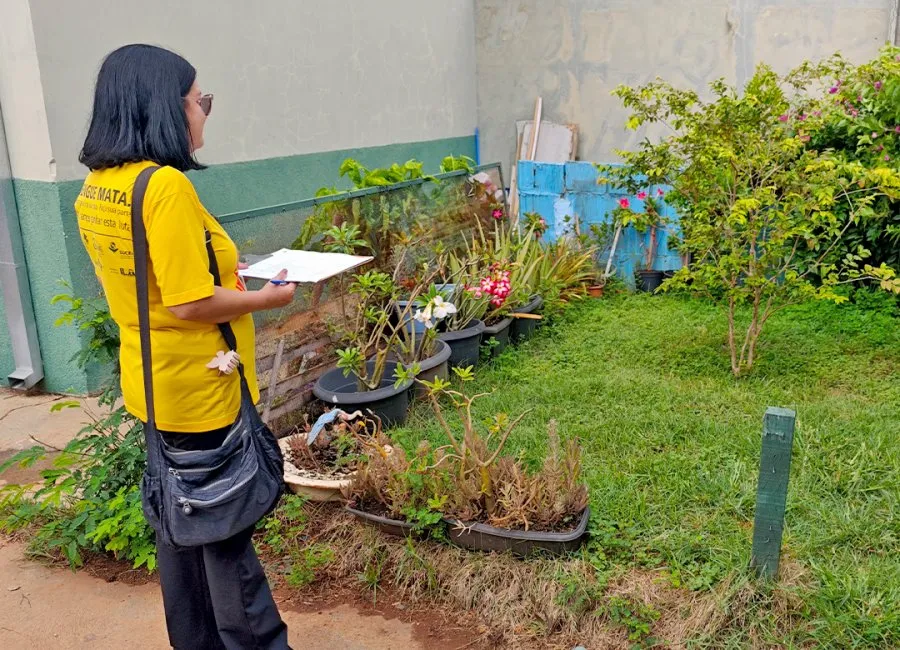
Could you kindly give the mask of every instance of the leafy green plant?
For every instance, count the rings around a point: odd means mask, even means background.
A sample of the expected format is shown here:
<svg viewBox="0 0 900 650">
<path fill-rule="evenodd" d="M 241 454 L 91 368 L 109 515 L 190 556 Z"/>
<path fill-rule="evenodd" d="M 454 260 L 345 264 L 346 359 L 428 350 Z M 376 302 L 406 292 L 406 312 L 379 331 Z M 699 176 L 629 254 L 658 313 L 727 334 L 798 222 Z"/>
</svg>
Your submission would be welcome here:
<svg viewBox="0 0 900 650">
<path fill-rule="evenodd" d="M 427 350 L 422 341 L 417 343 L 413 319 L 427 324 L 425 329 L 431 329 L 441 310 L 448 313 L 456 308 L 451 304 L 433 305 L 441 296 L 429 294 L 430 298 L 420 305 L 423 309 L 416 309 L 420 296 L 440 270 L 437 266 L 425 277 L 425 284 L 414 286 L 404 306 L 399 302 L 400 288 L 396 280 L 403 263 L 401 259 L 393 277 L 381 271 L 371 271 L 357 275 L 348 290 L 355 298 L 355 314 L 345 326 L 342 337 L 347 347 L 337 350 L 338 359 L 337 366 L 343 369 L 345 376 L 352 374 L 357 378 L 360 391 L 376 390 L 380 387 L 390 356 L 395 355 L 401 362 L 395 366 L 394 377 L 396 386 L 413 379 L 419 371 L 418 361 Z M 366 360 L 369 355 L 373 356 L 371 364 Z"/>
<path fill-rule="evenodd" d="M 290 562 L 291 567 L 286 579 L 288 585 L 294 588 L 303 588 L 313 583 L 318 576 L 318 572 L 333 562 L 335 557 L 333 549 L 323 544 L 314 543 L 292 554 Z"/>
<path fill-rule="evenodd" d="M 632 648 L 642 648 L 651 647 L 656 644 L 656 640 L 650 637 L 651 626 L 659 617 L 659 612 L 648 606 L 635 600 L 620 596 L 613 596 L 609 600 L 605 608 L 607 614 L 612 621 L 621 625 L 627 630 L 629 640 L 637 643 Z"/>
<path fill-rule="evenodd" d="M 631 128 L 661 123 L 670 124 L 674 133 L 656 142 L 644 141 L 636 151 L 621 152 L 625 165 L 603 167 L 606 182 L 634 193 L 648 186 L 671 186 L 665 200 L 680 212 L 680 249 L 692 261 L 663 286 L 667 289 L 682 288 L 704 294 L 724 305 L 728 322 L 728 345 L 732 372 L 737 377 L 753 368 L 763 327 L 780 309 L 812 298 L 839 301 L 847 299 L 835 289 L 841 284 L 866 279 L 876 279 L 883 287 L 900 293 L 900 284 L 893 269 L 865 263 L 869 252 L 861 248 L 842 255 L 836 254 L 850 227 L 879 217 L 872 206 L 881 197 L 900 198 L 900 175 L 891 168 L 868 168 L 857 162 L 848 162 L 830 152 L 808 149 L 805 136 L 786 125 L 792 102 L 786 87 L 799 92 L 809 77 L 797 72 L 782 78 L 766 66 L 760 66 L 741 93 L 720 80 L 710 84 L 712 98 L 704 102 L 695 91 L 680 90 L 660 80 L 638 88 L 619 87 L 615 92 L 632 113 L 627 126 Z M 652 218 L 622 206 L 634 223 Z M 739 322 L 745 306 L 750 308 L 749 323 Z"/>
<path fill-rule="evenodd" d="M 289 549 L 294 542 L 303 536 L 308 520 L 308 515 L 305 509 L 306 498 L 292 494 L 286 494 L 280 501 L 278 507 L 267 517 L 258 522 L 257 529 L 261 534 L 258 539 L 264 545 L 268 547 L 275 556 L 283 556 Z"/>
<path fill-rule="evenodd" d="M 900 100 L 900 48 L 886 45 L 875 59 L 857 66 L 838 55 L 800 70 L 816 81 L 808 101 L 795 107 L 787 116 L 790 127 L 814 150 L 832 150 L 845 161 L 858 161 L 869 168 L 888 167 L 895 170 L 900 163 L 900 120 L 896 109 Z M 838 252 L 844 254 L 855 252 L 861 247 L 869 252 L 867 259 L 873 267 L 883 264 L 900 270 L 900 203 L 890 196 L 880 196 L 871 205 L 878 218 L 854 221 L 844 235 Z"/>
<path fill-rule="evenodd" d="M 442 173 L 447 173 L 455 171 L 465 171 L 470 174 L 475 173 L 475 161 L 471 158 L 467 156 L 453 156 L 451 155 L 444 158 L 441 163 L 440 168 Z"/>
<path fill-rule="evenodd" d="M 0 466 L 0 472 L 14 465 L 27 467 L 45 458 L 52 451 L 58 452 L 51 469 L 41 471 L 42 483 L 35 492 L 27 486 L 7 486 L 0 490 L 0 505 L 6 515 L 0 524 L 0 528 L 9 531 L 31 526 L 35 528 L 31 544 L 33 551 L 43 553 L 61 553 L 73 567 L 81 566 L 85 551 L 106 551 L 152 570 L 155 566 L 155 545 L 153 532 L 144 520 L 141 507 L 139 485 L 145 465 L 145 446 L 141 424 L 116 403 L 120 395 L 118 373 L 114 372 L 113 380 L 102 393 L 99 401 L 104 413 L 99 416 L 88 413 L 92 421 L 59 451 L 42 443 L 18 453 Z M 89 333 L 86 346 L 72 358 L 82 368 L 94 363 L 107 362 L 117 357 L 118 333 L 104 305 L 69 295 L 55 297 L 54 302 L 70 304 L 70 308 L 58 321 L 59 325 L 71 324 Z M 80 407 L 76 400 L 54 404 L 53 410 Z"/>
</svg>

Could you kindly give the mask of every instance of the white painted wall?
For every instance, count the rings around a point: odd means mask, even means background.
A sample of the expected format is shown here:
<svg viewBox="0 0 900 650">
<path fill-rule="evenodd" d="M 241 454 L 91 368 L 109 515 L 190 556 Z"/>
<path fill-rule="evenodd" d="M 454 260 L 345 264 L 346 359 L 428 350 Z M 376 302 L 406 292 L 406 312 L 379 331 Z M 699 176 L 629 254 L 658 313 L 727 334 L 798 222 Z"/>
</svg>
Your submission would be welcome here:
<svg viewBox="0 0 900 650">
<path fill-rule="evenodd" d="M 217 95 L 201 160 L 207 163 L 222 163 L 343 149 L 471 135 L 476 125 L 473 0 L 363 2 L 359 0 L 267 0 L 253 4 L 244 0 L 153 0 L 29 0 L 50 138 L 61 181 L 84 176 L 76 157 L 85 133 L 95 77 L 104 54 L 121 45 L 137 41 L 158 44 L 178 51 L 196 66 L 203 91 Z M 15 176 L 48 180 L 46 166 L 24 165 L 14 169 Z M 25 5 L 26 0 L 3 0 L 17 5 Z M 22 73 L 34 77 L 34 69 Z"/>
<path fill-rule="evenodd" d="M 660 77 L 682 87 L 704 90 L 710 81 L 722 77 L 733 83 L 743 83 L 763 61 L 784 72 L 807 58 L 821 58 L 838 51 L 857 63 L 872 57 L 894 31 L 888 27 L 891 0 L 475 0 L 478 85 L 478 112 L 483 158 L 511 163 L 515 146 L 515 120 L 531 119 L 535 97 L 541 94 L 545 119 L 579 124 L 579 159 L 594 161 L 614 161 L 616 149 L 632 148 L 645 133 L 624 131 L 627 113 L 610 93 L 618 84 L 637 85 Z"/>
<path fill-rule="evenodd" d="M 35 43 L 28 0 L 0 0 L 0 103 L 2 107 L 11 166 L 14 176 L 47 180 L 55 180 L 56 171 L 52 153 L 38 59 Z"/>
</svg>

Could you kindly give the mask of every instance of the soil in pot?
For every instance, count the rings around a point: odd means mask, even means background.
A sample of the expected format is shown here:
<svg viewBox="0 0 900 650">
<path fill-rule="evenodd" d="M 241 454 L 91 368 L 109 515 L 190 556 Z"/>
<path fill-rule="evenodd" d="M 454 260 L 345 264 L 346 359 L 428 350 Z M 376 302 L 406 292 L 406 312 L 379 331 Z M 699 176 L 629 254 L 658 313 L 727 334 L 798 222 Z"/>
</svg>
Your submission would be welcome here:
<svg viewBox="0 0 900 650">
<path fill-rule="evenodd" d="M 459 367 L 463 368 L 477 365 L 480 358 L 480 349 L 481 339 L 485 326 L 482 320 L 474 319 L 465 328 L 455 331 L 450 331 L 439 334 L 438 338 L 448 344 L 451 350 L 448 362 L 450 367 Z"/>
<path fill-rule="evenodd" d="M 483 551 L 510 552 L 518 556 L 525 557 L 540 552 L 554 556 L 559 556 L 576 550 L 586 541 L 590 510 L 588 506 L 576 521 L 573 529 L 561 532 L 553 532 L 514 530 L 504 529 L 481 523 L 462 523 L 455 520 L 445 520 L 448 525 L 447 534 L 454 544 L 470 550 Z"/>
<path fill-rule="evenodd" d="M 513 322 L 510 328 L 510 340 L 513 344 L 531 337 L 541 320 L 531 318 L 513 317 Z M 525 314 L 536 314 L 543 305 L 543 299 L 539 296 L 533 296 L 528 303 L 513 310 L 514 313 Z"/>
<path fill-rule="evenodd" d="M 661 286 L 664 276 L 662 271 L 646 270 L 639 271 L 640 281 L 641 279 L 640 286 L 641 291 L 646 292 L 653 293 Z"/>
<path fill-rule="evenodd" d="M 513 320 L 510 316 L 490 325 L 486 325 L 481 338 L 482 346 L 487 347 L 489 351 L 488 353 L 490 358 L 494 358 L 498 356 L 508 347 L 510 340 L 510 330 Z"/>
<path fill-rule="evenodd" d="M 320 400 L 332 407 L 339 407 L 348 411 L 359 409 L 364 411 L 369 410 L 380 419 L 384 427 L 401 426 L 406 422 L 409 403 L 409 389 L 412 384 L 411 380 L 395 387 L 394 372 L 397 362 L 388 362 L 379 389 L 372 391 L 359 391 L 357 378 L 353 375 L 345 376 L 340 368 L 330 370 L 317 380 L 313 388 L 314 395 Z M 374 361 L 367 362 L 370 372 L 374 365 Z"/>
<path fill-rule="evenodd" d="M 360 417 L 349 421 L 339 418 L 333 422 L 326 425 L 320 430 L 311 445 L 306 443 L 310 427 L 279 440 L 284 458 L 284 480 L 291 491 L 314 501 L 336 501 L 342 499 L 341 490 L 349 484 L 363 450 L 359 436 L 375 436 L 378 431 L 377 421 Z"/>
</svg>

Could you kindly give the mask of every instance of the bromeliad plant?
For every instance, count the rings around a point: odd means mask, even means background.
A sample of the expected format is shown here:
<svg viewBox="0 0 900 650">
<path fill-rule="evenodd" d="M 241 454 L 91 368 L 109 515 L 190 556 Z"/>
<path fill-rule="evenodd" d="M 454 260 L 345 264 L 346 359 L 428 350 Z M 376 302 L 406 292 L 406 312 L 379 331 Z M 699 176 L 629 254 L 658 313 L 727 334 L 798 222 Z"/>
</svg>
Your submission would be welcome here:
<svg viewBox="0 0 900 650">
<path fill-rule="evenodd" d="M 631 129 L 657 123 L 670 125 L 675 132 L 656 142 L 644 141 L 636 152 L 620 152 L 626 165 L 605 170 L 613 184 L 628 187 L 639 179 L 642 186 L 671 186 L 665 200 L 680 213 L 680 249 L 692 259 L 690 266 L 682 269 L 664 286 L 698 291 L 725 305 L 731 368 L 736 376 L 753 369 L 762 330 L 774 312 L 807 299 L 845 300 L 836 290 L 839 285 L 870 277 L 886 288 L 900 292 L 900 283 L 890 267 L 865 265 L 866 249 L 840 252 L 847 233 L 856 224 L 871 223 L 881 217 L 872 207 L 880 197 L 900 198 L 900 175 L 894 167 L 866 167 L 858 162 L 848 162 L 832 152 L 807 148 L 807 137 L 783 119 L 808 76 L 793 74 L 783 77 L 761 65 L 741 93 L 720 80 L 711 84 L 712 98 L 706 102 L 695 92 L 678 89 L 660 80 L 638 88 L 619 87 L 615 92 L 632 112 L 628 125 Z"/>
</svg>

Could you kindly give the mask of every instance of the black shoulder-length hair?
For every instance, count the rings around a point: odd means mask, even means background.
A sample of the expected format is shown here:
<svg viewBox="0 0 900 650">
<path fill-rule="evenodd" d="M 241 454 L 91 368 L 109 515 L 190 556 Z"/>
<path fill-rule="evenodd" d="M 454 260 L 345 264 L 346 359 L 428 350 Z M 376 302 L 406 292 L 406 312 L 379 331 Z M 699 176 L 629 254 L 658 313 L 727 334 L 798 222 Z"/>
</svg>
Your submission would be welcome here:
<svg viewBox="0 0 900 650">
<path fill-rule="evenodd" d="M 132 162 L 151 161 L 162 166 L 170 166 L 182 171 L 204 169 L 193 157 L 184 100 L 196 78 L 196 69 L 181 56 L 163 48 L 141 44 L 131 44 L 115 50 L 104 59 L 97 78 L 90 126 L 78 160 L 92 170 L 109 168 Z"/>
</svg>

